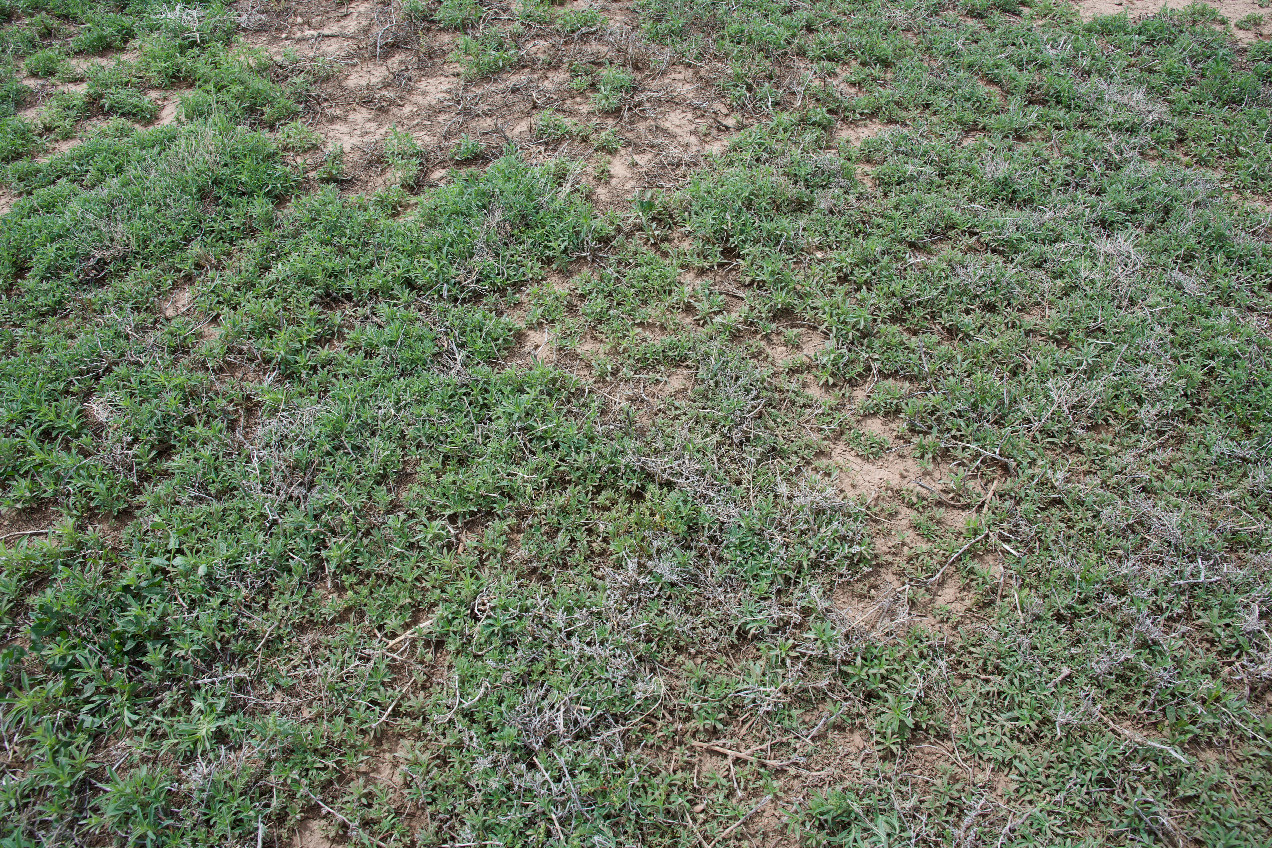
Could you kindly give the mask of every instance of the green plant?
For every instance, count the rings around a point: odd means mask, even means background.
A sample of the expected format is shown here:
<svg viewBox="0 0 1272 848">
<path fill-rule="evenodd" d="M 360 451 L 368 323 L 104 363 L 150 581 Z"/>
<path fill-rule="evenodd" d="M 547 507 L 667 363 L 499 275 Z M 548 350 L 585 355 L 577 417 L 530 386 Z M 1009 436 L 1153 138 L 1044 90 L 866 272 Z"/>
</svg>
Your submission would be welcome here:
<svg viewBox="0 0 1272 848">
<path fill-rule="evenodd" d="M 584 141 L 590 139 L 594 131 L 593 127 L 577 122 L 563 116 L 552 110 L 544 110 L 536 115 L 534 120 L 533 131 L 535 138 L 549 142 L 557 142 L 568 140 Z"/>
<path fill-rule="evenodd" d="M 24 68 L 29 75 L 39 78 L 50 78 L 63 73 L 70 67 L 65 57 L 58 49 L 50 48 L 33 53 L 24 60 Z"/>
<path fill-rule="evenodd" d="M 423 151 L 411 135 L 392 126 L 384 142 L 385 156 L 397 182 L 404 187 L 410 188 L 415 186 L 423 166 Z"/>
<path fill-rule="evenodd" d="M 483 147 L 480 141 L 467 135 L 463 135 L 452 151 L 452 158 L 457 162 L 467 162 L 475 160 L 481 157 L 483 153 Z"/>
<path fill-rule="evenodd" d="M 318 181 L 328 183 L 338 183 L 346 179 L 345 168 L 345 151 L 342 144 L 337 143 L 331 146 L 324 155 L 322 162 L 315 171 L 315 177 Z"/>
<path fill-rule="evenodd" d="M 586 30 L 601 29 L 607 26 L 608 21 L 599 11 L 590 8 L 570 9 L 563 12 L 557 20 L 558 25 L 565 33 L 578 34 Z"/>
<path fill-rule="evenodd" d="M 481 19 L 483 12 L 481 5 L 477 0 L 442 0 L 438 7 L 434 17 L 437 22 L 443 26 L 451 29 L 462 30 L 477 24 Z"/>
<path fill-rule="evenodd" d="M 516 45 L 502 34 L 493 31 L 478 37 L 464 35 L 459 38 L 456 49 L 450 56 L 451 60 L 459 63 L 463 68 L 463 75 L 471 80 L 494 75 L 506 69 L 514 64 L 518 55 Z"/>
<path fill-rule="evenodd" d="M 142 765 L 124 778 L 116 776 L 106 788 L 97 805 L 98 813 L 95 823 L 122 838 L 127 845 L 156 845 L 167 841 L 172 835 L 173 821 L 166 819 L 164 812 L 167 806 L 165 802 L 170 786 L 168 776 Z"/>
<path fill-rule="evenodd" d="M 596 150 L 611 155 L 616 153 L 623 147 L 623 140 L 613 128 L 605 130 L 595 137 L 593 143 Z"/>
<path fill-rule="evenodd" d="M 140 89 L 134 67 L 123 63 L 117 63 L 111 66 L 97 65 L 88 75 L 87 98 L 105 113 L 132 119 L 144 123 L 153 121 L 158 112 L 157 107 Z"/>
<path fill-rule="evenodd" d="M 547 25 L 552 22 L 553 16 L 551 0 L 521 0 L 516 5 L 516 16 L 518 21 L 529 24 Z"/>
<path fill-rule="evenodd" d="M 0 162 L 9 162 L 27 155 L 40 148 L 41 144 L 30 123 L 18 117 L 0 118 Z"/>
<path fill-rule="evenodd" d="M 83 28 L 70 40 L 70 47 L 73 52 L 80 53 L 99 54 L 109 50 L 125 48 L 135 35 L 138 29 L 137 19 L 129 15 L 103 11 L 92 9 L 85 15 Z"/>
<path fill-rule="evenodd" d="M 313 151 L 322 145 L 322 136 L 315 129 L 296 121 L 279 126 L 276 137 L 281 148 L 293 153 L 301 153 Z"/>
<path fill-rule="evenodd" d="M 349 844 L 750 844 L 1147 843 L 1267 844 L 1271 781 L 1266 566 L 1272 520 L 1269 300 L 1267 87 L 1272 47 L 1233 44 L 1213 8 L 1081 20 L 1071 4 L 973 0 L 945 9 L 919 3 L 644 0 L 635 11 L 674 104 L 732 134 L 716 155 L 605 116 L 538 111 L 525 150 L 474 147 L 525 112 L 498 108 L 545 77 L 600 96 L 610 42 L 593 15 L 566 34 L 543 3 L 454 5 L 477 64 L 496 52 L 507 80 L 463 88 L 473 107 L 427 124 L 460 141 L 445 179 L 423 186 L 421 143 L 396 127 L 355 172 L 311 129 L 325 120 L 341 63 L 257 48 L 266 38 L 214 5 L 93 8 L 76 1 L 16 8 L 0 22 L 0 204 L 0 705 L 7 753 L 0 812 L 12 844 L 284 845 L 315 831 Z M 89 91 L 56 93 L 37 112 L 15 69 L 43 49 L 65 56 L 131 45 L 135 52 L 88 71 Z M 380 10 L 375 46 L 396 64 L 435 23 L 437 4 Z M 650 185 L 628 208 L 602 212 L 591 202 L 621 136 Z M 148 111 L 88 122 L 106 100 L 184 96 L 183 123 L 139 130 Z M 635 81 L 612 78 L 618 109 L 634 103 Z M 43 158 L 46 138 L 79 142 Z"/>
<path fill-rule="evenodd" d="M 593 97 L 593 102 L 597 109 L 604 112 L 614 111 L 618 109 L 624 97 L 631 92 L 634 86 L 634 78 L 631 73 L 624 69 L 616 67 L 609 67 L 600 72 L 596 85 L 597 90 Z"/>
<path fill-rule="evenodd" d="M 86 116 L 88 109 L 86 97 L 79 92 L 69 91 L 55 94 L 47 100 L 37 118 L 36 125 L 40 132 L 59 140 L 71 138 L 80 120 Z"/>
</svg>

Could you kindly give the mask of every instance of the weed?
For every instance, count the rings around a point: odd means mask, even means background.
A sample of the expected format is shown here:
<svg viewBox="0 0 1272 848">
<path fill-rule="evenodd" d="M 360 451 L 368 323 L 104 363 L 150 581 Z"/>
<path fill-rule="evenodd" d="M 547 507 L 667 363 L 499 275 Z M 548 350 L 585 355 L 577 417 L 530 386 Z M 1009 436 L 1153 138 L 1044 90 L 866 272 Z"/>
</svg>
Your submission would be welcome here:
<svg viewBox="0 0 1272 848">
<path fill-rule="evenodd" d="M 602 29 L 607 26 L 608 22 L 604 15 L 592 8 L 566 10 L 560 15 L 557 22 L 559 27 L 565 32 L 571 34 L 578 34 L 588 30 Z"/>
<path fill-rule="evenodd" d="M 309 126 L 294 121 L 278 127 L 276 135 L 279 146 L 284 150 L 295 153 L 302 153 L 312 151 L 319 148 L 322 142 L 322 136 Z"/>
<path fill-rule="evenodd" d="M 447 28 L 457 30 L 464 30 L 478 23 L 482 16 L 482 6 L 475 0 L 442 0 L 437 9 L 435 16 L 436 21 L 441 25 Z"/>
<path fill-rule="evenodd" d="M 0 118 L 0 162 L 8 162 L 24 157 L 41 148 L 41 143 L 31 124 L 19 117 L 10 117 Z"/>
<path fill-rule="evenodd" d="M 559 142 L 567 140 L 587 141 L 591 137 L 594 131 L 594 127 L 566 118 L 551 110 L 546 110 L 535 116 L 533 132 L 537 139 L 548 142 Z"/>
<path fill-rule="evenodd" d="M 343 145 L 337 144 L 329 148 L 324 155 L 322 162 L 314 173 L 317 180 L 328 183 L 337 183 L 345 179 L 345 151 Z"/>
<path fill-rule="evenodd" d="M 455 51 L 451 55 L 451 60 L 459 63 L 463 68 L 464 76 L 470 79 L 478 79 L 496 74 L 512 66 L 517 60 L 517 48 L 513 42 L 500 33 L 492 32 L 476 37 L 465 35 L 460 37 Z"/>
<path fill-rule="evenodd" d="M 404 187 L 411 188 L 415 186 L 423 166 L 423 150 L 409 133 L 399 130 L 395 126 L 390 129 L 384 143 L 384 153 L 398 183 Z"/>
<path fill-rule="evenodd" d="M 623 145 L 623 141 L 616 131 L 611 128 L 603 131 L 595 137 L 593 143 L 596 150 L 611 155 L 617 153 Z"/>
<path fill-rule="evenodd" d="M 57 49 L 50 48 L 33 53 L 24 60 L 24 68 L 29 75 L 39 78 L 50 78 L 64 72 L 69 66 L 64 55 Z"/>
<path fill-rule="evenodd" d="M 70 91 L 58 93 L 46 100 L 36 122 L 37 129 L 42 134 L 60 140 L 72 137 L 78 124 L 88 113 L 87 97 L 79 92 Z"/>
<path fill-rule="evenodd" d="M 463 135 L 452 151 L 452 158 L 457 162 L 468 162 L 480 158 L 483 153 L 483 148 L 479 140 L 473 138 L 467 135 Z"/>
<path fill-rule="evenodd" d="M 599 75 L 597 82 L 597 90 L 593 97 L 593 103 L 600 112 L 611 112 L 617 110 L 621 104 L 622 100 L 634 88 L 634 78 L 631 73 L 621 68 L 615 67 L 610 67 L 603 70 Z"/>
</svg>

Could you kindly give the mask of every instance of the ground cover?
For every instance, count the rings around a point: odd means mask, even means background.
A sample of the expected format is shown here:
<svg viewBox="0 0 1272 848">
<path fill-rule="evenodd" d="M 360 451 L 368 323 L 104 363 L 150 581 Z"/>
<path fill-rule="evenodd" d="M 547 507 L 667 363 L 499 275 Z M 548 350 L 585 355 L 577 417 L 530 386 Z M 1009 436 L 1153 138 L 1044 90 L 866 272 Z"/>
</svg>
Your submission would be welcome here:
<svg viewBox="0 0 1272 848">
<path fill-rule="evenodd" d="M 0 629 L 0 844 L 261 845 L 1265 845 L 1272 836 L 1272 646 L 1267 629 L 1272 559 L 1272 29 L 1257 6 L 964 2 L 418 2 L 180 4 L 21 0 L 0 5 Z"/>
</svg>

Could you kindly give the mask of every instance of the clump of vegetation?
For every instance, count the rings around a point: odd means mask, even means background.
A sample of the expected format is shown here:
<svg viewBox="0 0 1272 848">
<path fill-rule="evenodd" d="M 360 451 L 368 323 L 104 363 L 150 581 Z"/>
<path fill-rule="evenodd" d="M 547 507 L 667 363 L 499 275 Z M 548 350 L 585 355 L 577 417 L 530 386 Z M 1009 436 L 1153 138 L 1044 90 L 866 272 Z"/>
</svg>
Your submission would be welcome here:
<svg viewBox="0 0 1272 848">
<path fill-rule="evenodd" d="M 564 33 L 577 34 L 585 30 L 602 29 L 607 26 L 608 22 L 605 16 L 595 9 L 591 8 L 569 9 L 561 13 L 558 19 L 558 25 Z"/>
<path fill-rule="evenodd" d="M 398 184 L 406 188 L 413 188 L 417 182 L 424 164 L 424 151 L 410 134 L 393 126 L 384 142 L 384 154 Z"/>
<path fill-rule="evenodd" d="M 458 163 L 470 162 L 479 158 L 483 153 L 484 148 L 479 140 L 465 134 L 460 139 L 452 151 L 452 158 Z"/>
<path fill-rule="evenodd" d="M 483 14 L 481 4 L 475 0 L 442 0 L 435 14 L 436 21 L 443 27 L 456 30 L 462 30 L 479 22 Z"/>
<path fill-rule="evenodd" d="M 634 86 L 634 78 L 632 74 L 623 68 L 615 67 L 608 67 L 599 74 L 597 82 L 597 89 L 592 100 L 598 110 L 604 112 L 611 112 L 618 109 L 624 97 L 631 92 Z"/>
<path fill-rule="evenodd" d="M 26 58 L 23 64 L 26 71 L 29 75 L 39 78 L 48 78 L 67 73 L 70 67 L 64 55 L 58 49 L 50 48 L 32 54 Z"/>
<path fill-rule="evenodd" d="M 294 153 L 304 153 L 318 149 L 323 141 L 322 137 L 316 130 L 297 121 L 293 121 L 279 127 L 276 133 L 276 142 L 282 150 Z"/>
<path fill-rule="evenodd" d="M 517 60 L 518 53 L 515 43 L 495 30 L 479 36 L 464 35 L 459 38 L 456 49 L 450 56 L 451 60 L 457 62 L 462 66 L 464 77 L 471 79 L 479 79 L 496 74 L 512 66 Z"/>
<path fill-rule="evenodd" d="M 1264 16 L 1257 13 L 1252 13 L 1242 17 L 1235 21 L 1233 25 L 1238 29 L 1246 31 L 1252 31 L 1257 30 L 1264 24 Z"/>
<path fill-rule="evenodd" d="M 533 131 L 535 138 L 547 142 L 558 142 L 570 140 L 583 141 L 590 139 L 595 131 L 596 127 L 567 118 L 552 110 L 544 110 L 535 116 Z"/>
</svg>

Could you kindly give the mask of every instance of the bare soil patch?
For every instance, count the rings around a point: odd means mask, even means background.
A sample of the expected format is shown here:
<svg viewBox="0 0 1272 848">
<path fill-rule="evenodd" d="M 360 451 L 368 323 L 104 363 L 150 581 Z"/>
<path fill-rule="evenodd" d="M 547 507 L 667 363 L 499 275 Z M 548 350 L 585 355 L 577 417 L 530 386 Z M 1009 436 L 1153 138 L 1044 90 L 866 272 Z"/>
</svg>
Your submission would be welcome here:
<svg viewBox="0 0 1272 848">
<path fill-rule="evenodd" d="M 0 542 L 12 548 L 24 538 L 44 538 L 55 528 L 56 516 L 52 510 L 46 507 L 0 511 Z"/>
<path fill-rule="evenodd" d="M 337 848 L 349 844 L 342 838 L 337 836 L 333 825 L 319 816 L 303 818 L 298 825 L 292 843 L 293 848 Z M 322 810 L 318 809 L 319 815 Z"/>
<path fill-rule="evenodd" d="M 868 503 L 889 491 L 898 491 L 911 487 L 914 481 L 932 477 L 916 460 L 901 450 L 891 452 L 876 460 L 865 459 L 845 445 L 832 446 L 831 459 L 840 470 L 836 481 L 841 490 L 850 496 L 864 498 Z"/>
<path fill-rule="evenodd" d="M 684 368 L 673 369 L 673 370 L 652 386 L 652 391 L 655 396 L 662 398 L 672 397 L 691 390 L 694 384 L 696 374 L 692 369 Z"/>
<path fill-rule="evenodd" d="M 522 331 L 519 337 L 517 343 L 513 350 L 505 360 L 512 364 L 524 366 L 532 366 L 536 364 L 553 365 L 557 359 L 556 340 L 550 329 L 544 328 L 533 328 Z"/>
<path fill-rule="evenodd" d="M 909 629 L 913 617 L 908 580 L 895 569 L 886 564 L 872 570 L 862 577 L 839 586 L 832 599 L 835 608 L 843 619 L 845 633 L 855 638 L 884 639 L 900 635 Z"/>
<path fill-rule="evenodd" d="M 767 337 L 761 341 L 765 352 L 774 362 L 785 367 L 794 367 L 800 364 L 813 362 L 828 340 L 827 334 L 815 328 L 803 326 L 782 327 L 778 334 Z"/>
<path fill-rule="evenodd" d="M 171 319 L 186 312 L 193 303 L 193 293 L 191 287 L 187 285 L 178 287 L 172 291 L 164 302 L 161 311 L 164 317 Z"/>
<path fill-rule="evenodd" d="M 898 125 L 872 120 L 849 122 L 841 125 L 834 131 L 833 136 L 836 140 L 849 143 L 855 146 L 870 138 L 891 130 L 900 129 Z"/>
<path fill-rule="evenodd" d="M 340 144 L 346 152 L 346 192 L 366 191 L 384 186 L 388 170 L 382 158 L 383 141 L 392 127 L 408 133 L 425 150 L 427 179 L 440 180 L 450 152 L 462 137 L 478 140 L 491 157 L 513 142 L 532 160 L 564 155 L 595 161 L 599 175 L 588 178 L 600 207 L 619 206 L 643 189 L 674 187 L 688 170 L 701 164 L 705 155 L 723 151 L 730 137 L 748 121 L 722 105 L 716 81 L 722 77 L 717 67 L 676 65 L 670 54 L 641 40 L 632 28 L 636 15 L 630 2 L 603 3 L 597 8 L 610 19 L 607 27 L 568 36 L 553 27 L 536 27 L 518 43 L 514 67 L 482 79 L 465 79 L 461 65 L 451 59 L 459 36 L 428 22 L 405 22 L 395 4 L 366 0 L 348 5 L 316 0 L 287 16 L 261 14 L 246 39 L 279 59 L 285 53 L 335 68 L 335 75 L 312 91 L 303 120 L 322 135 L 325 148 Z M 590 90 L 580 90 L 570 69 L 622 67 L 634 76 L 634 87 L 615 112 L 598 112 Z M 538 121 L 548 112 L 586 130 L 576 137 L 544 135 Z M 605 132 L 615 133 L 623 146 L 616 154 L 598 153 L 592 147 Z"/>
</svg>

